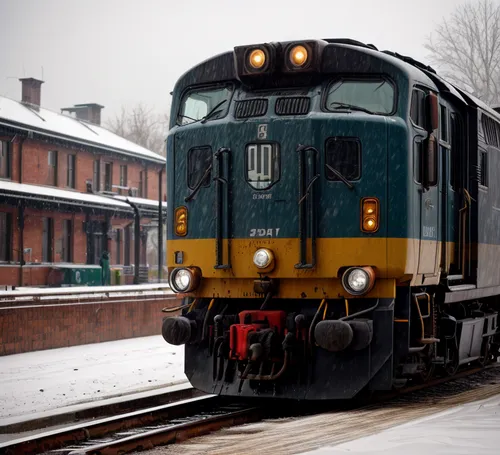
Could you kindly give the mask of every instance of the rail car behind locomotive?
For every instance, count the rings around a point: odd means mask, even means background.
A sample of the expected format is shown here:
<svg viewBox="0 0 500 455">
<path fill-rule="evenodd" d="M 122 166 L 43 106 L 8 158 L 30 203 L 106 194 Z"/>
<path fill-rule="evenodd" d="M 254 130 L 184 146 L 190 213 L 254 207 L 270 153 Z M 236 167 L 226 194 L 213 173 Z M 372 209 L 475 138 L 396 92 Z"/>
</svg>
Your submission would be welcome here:
<svg viewBox="0 0 500 455">
<path fill-rule="evenodd" d="M 234 396 L 282 397 L 307 400 L 350 398 L 362 391 L 387 390 L 414 381 L 424 381 L 434 374 L 454 374 L 461 365 L 484 364 L 498 355 L 497 320 L 500 289 L 500 117 L 496 111 L 439 77 L 432 68 L 400 55 L 351 40 L 325 39 L 241 46 L 207 60 L 182 75 L 173 92 L 170 131 L 167 142 L 167 176 L 168 206 L 167 263 L 171 287 L 186 303 L 182 316 L 164 318 L 162 332 L 166 342 L 185 346 L 185 372 L 193 386 L 206 392 Z"/>
</svg>

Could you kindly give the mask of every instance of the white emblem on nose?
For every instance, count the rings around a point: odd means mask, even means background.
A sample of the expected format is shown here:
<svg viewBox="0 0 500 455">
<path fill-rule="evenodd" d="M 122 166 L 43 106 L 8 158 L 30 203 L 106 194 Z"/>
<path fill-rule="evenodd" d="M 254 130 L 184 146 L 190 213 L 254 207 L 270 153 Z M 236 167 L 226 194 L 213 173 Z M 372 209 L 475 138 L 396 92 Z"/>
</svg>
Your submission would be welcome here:
<svg viewBox="0 0 500 455">
<path fill-rule="evenodd" d="M 267 124 L 260 124 L 262 125 L 258 125 L 258 131 L 257 138 L 260 140 L 266 139 L 267 137 Z"/>
</svg>

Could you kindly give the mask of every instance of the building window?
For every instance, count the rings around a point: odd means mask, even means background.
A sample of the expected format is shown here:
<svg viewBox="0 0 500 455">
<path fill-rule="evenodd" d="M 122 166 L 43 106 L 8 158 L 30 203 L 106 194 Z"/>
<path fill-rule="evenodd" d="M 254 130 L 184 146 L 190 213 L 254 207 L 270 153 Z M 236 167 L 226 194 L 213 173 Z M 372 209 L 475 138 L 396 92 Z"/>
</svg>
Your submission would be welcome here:
<svg viewBox="0 0 500 455">
<path fill-rule="evenodd" d="M 9 179 L 11 178 L 11 143 L 6 141 L 0 141 L 0 178 Z"/>
<path fill-rule="evenodd" d="M 57 186 L 57 151 L 49 151 L 48 154 L 48 171 L 47 180 L 46 184 L 48 185 Z"/>
<path fill-rule="evenodd" d="M 62 262 L 72 262 L 73 252 L 73 224 L 72 220 L 63 220 L 63 231 L 62 254 Z"/>
<path fill-rule="evenodd" d="M 93 236 L 94 243 L 93 248 L 94 246 L 94 264 L 99 265 L 100 265 L 100 261 L 103 251 L 104 253 L 105 236 L 102 232 L 100 233 L 94 233 L 94 238 Z"/>
<path fill-rule="evenodd" d="M 120 165 L 120 186 L 126 187 L 128 186 L 127 183 L 128 182 L 127 175 L 127 166 L 125 165 Z"/>
<path fill-rule="evenodd" d="M 42 262 L 53 262 L 53 219 L 44 217 L 42 220 L 43 231 L 42 238 Z"/>
<path fill-rule="evenodd" d="M 122 194 L 122 192 L 124 189 L 124 188 L 128 187 L 127 170 L 127 166 L 125 165 L 120 165 L 120 179 L 119 183 L 120 187 L 124 187 L 119 189 L 119 193 Z"/>
<path fill-rule="evenodd" d="M 0 212 L 0 261 L 11 261 L 11 251 L 12 229 L 12 217 L 10 213 Z"/>
<path fill-rule="evenodd" d="M 139 177 L 139 187 L 138 189 L 139 197 L 143 198 L 147 198 L 147 171 L 141 171 Z"/>
<path fill-rule="evenodd" d="M 326 152 L 325 169 L 327 179 L 331 181 L 341 181 L 340 174 L 346 179 L 350 181 L 357 180 L 361 177 L 361 145 L 358 139 L 350 138 L 346 138 L 335 137 L 328 139 L 326 145 Z"/>
<path fill-rule="evenodd" d="M 75 168 L 76 156 L 74 155 L 68 155 L 67 158 L 67 187 L 71 188 L 75 188 Z"/>
<path fill-rule="evenodd" d="M 97 192 L 98 191 L 100 191 L 100 160 L 94 160 L 93 167 L 93 190 Z"/>
<path fill-rule="evenodd" d="M 132 238 L 131 231 L 131 227 L 130 225 L 125 227 L 124 238 L 124 265 L 130 265 L 131 261 L 131 248 Z"/>
<path fill-rule="evenodd" d="M 112 163 L 108 162 L 107 161 L 104 165 L 105 167 L 104 174 L 104 190 L 110 192 L 112 191 Z"/>
<path fill-rule="evenodd" d="M 115 263 L 117 264 L 121 264 L 121 253 L 122 235 L 122 231 L 121 229 L 117 229 L 116 232 L 116 259 Z"/>
</svg>

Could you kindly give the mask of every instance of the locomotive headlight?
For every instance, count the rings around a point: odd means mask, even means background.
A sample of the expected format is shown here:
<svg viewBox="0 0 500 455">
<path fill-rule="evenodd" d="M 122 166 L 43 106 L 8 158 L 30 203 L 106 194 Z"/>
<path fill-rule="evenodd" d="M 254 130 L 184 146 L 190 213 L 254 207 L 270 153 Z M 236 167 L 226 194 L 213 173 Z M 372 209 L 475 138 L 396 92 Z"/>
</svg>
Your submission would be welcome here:
<svg viewBox="0 0 500 455">
<path fill-rule="evenodd" d="M 266 249 L 262 248 L 256 251 L 253 257 L 253 261 L 254 265 L 260 269 L 265 269 L 269 267 L 273 264 L 274 260 L 274 256 L 271 250 Z"/>
<path fill-rule="evenodd" d="M 201 278 L 201 271 L 197 268 L 175 268 L 171 273 L 169 279 L 171 288 L 175 292 L 180 293 L 191 292 L 195 290 L 198 286 Z"/>
<path fill-rule="evenodd" d="M 377 231 L 379 227 L 379 202 L 377 198 L 373 198 L 363 198 L 361 202 L 361 231 L 369 233 L 373 233 Z"/>
<path fill-rule="evenodd" d="M 261 49 L 255 49 L 250 53 L 248 61 L 251 67 L 255 69 L 259 69 L 263 67 L 265 65 L 266 61 L 266 57 L 265 52 Z"/>
<path fill-rule="evenodd" d="M 342 277 L 342 285 L 346 291 L 353 295 L 362 295 L 368 293 L 373 287 L 375 283 L 375 273 L 371 267 L 351 267 L 345 271 Z"/>
<path fill-rule="evenodd" d="M 192 282 L 192 275 L 185 269 L 180 269 L 175 275 L 174 280 L 175 286 L 178 290 L 182 291 L 186 291 L 190 286 Z"/>
<path fill-rule="evenodd" d="M 296 45 L 298 46 L 293 47 L 291 51 L 290 52 L 290 60 L 293 65 L 297 67 L 301 67 L 302 66 L 306 63 L 308 58 L 308 54 L 307 50 L 304 46 L 300 45 Z"/>
</svg>

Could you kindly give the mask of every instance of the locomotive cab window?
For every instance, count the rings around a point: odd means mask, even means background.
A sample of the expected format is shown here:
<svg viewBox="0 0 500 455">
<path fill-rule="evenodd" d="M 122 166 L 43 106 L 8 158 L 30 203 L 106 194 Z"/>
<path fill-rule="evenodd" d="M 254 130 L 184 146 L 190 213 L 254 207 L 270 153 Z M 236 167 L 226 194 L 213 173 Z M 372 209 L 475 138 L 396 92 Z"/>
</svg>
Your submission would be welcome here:
<svg viewBox="0 0 500 455">
<path fill-rule="evenodd" d="M 425 139 L 421 137 L 416 137 L 414 143 L 414 178 L 416 183 L 422 184 L 425 186 L 436 186 L 438 179 L 437 142 L 433 137 Z"/>
<path fill-rule="evenodd" d="M 445 106 L 441 105 L 440 106 L 440 139 L 446 142 L 449 142 L 448 131 L 448 121 L 447 110 Z"/>
<path fill-rule="evenodd" d="M 411 105 L 410 110 L 410 117 L 414 124 L 424 129 L 426 125 L 425 106 L 425 101 L 426 93 L 422 90 L 418 89 L 414 89 L 412 93 Z"/>
<path fill-rule="evenodd" d="M 338 174 L 340 174 L 350 181 L 358 180 L 361 176 L 361 145 L 358 139 L 352 138 L 333 137 L 327 140 L 326 145 L 325 170 L 327 179 L 331 181 L 342 181 Z"/>
<path fill-rule="evenodd" d="M 486 151 L 481 150 L 480 153 L 480 185 L 484 187 L 488 187 L 488 155 Z"/>
<path fill-rule="evenodd" d="M 211 182 L 211 170 L 210 166 L 212 165 L 212 148 L 208 147 L 200 147 L 189 150 L 188 155 L 188 188 L 193 189 L 200 184 L 205 187 L 209 187 Z"/>
<path fill-rule="evenodd" d="M 387 79 L 350 79 L 344 78 L 333 82 L 328 88 L 325 103 L 326 110 L 333 111 L 344 109 L 365 111 L 374 114 L 390 115 L 395 109 L 395 93 L 393 85 Z"/>
<path fill-rule="evenodd" d="M 185 125 L 202 120 L 213 120 L 225 117 L 227 113 L 232 92 L 232 86 L 227 86 L 223 87 L 217 87 L 192 90 L 186 94 L 182 100 L 177 121 L 177 125 Z"/>
<path fill-rule="evenodd" d="M 256 143 L 247 145 L 246 150 L 246 180 L 254 189 L 261 190 L 267 189 L 274 185 L 280 178 L 280 155 L 278 145 L 274 143 Z"/>
</svg>

